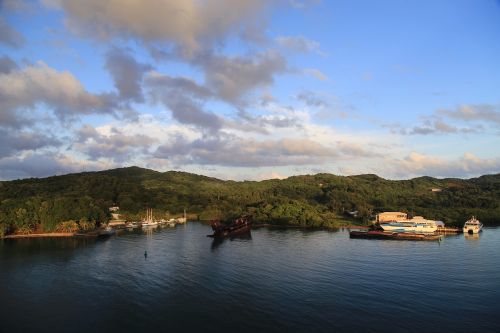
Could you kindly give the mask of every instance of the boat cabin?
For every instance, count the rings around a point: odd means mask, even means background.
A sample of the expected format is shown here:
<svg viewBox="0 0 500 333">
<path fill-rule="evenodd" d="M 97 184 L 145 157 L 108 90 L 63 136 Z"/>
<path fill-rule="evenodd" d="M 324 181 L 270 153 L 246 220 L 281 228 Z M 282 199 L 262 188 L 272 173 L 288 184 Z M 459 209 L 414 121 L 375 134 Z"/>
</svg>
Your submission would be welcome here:
<svg viewBox="0 0 500 333">
<path fill-rule="evenodd" d="M 407 219 L 407 214 L 402 212 L 384 212 L 377 214 L 376 220 L 378 223 L 405 220 Z"/>
</svg>

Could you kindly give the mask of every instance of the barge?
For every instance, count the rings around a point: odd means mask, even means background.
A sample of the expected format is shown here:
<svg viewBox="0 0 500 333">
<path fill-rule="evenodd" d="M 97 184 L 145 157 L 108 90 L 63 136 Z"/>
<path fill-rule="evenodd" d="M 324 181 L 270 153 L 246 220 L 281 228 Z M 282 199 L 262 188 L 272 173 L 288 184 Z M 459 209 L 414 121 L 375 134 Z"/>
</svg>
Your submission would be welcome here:
<svg viewBox="0 0 500 333">
<path fill-rule="evenodd" d="M 399 240 L 407 240 L 430 241 L 440 241 L 443 235 L 431 234 L 427 234 L 407 232 L 396 232 L 378 231 L 349 231 L 350 238 L 373 239 Z"/>
</svg>

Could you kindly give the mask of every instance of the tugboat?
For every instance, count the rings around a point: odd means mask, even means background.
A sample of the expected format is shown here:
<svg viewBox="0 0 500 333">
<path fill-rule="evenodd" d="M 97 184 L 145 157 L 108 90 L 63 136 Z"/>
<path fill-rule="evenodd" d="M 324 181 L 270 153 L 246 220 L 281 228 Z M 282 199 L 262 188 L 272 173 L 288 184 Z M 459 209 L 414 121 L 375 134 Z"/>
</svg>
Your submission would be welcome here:
<svg viewBox="0 0 500 333">
<path fill-rule="evenodd" d="M 214 233 L 206 236 L 216 238 L 221 238 L 229 236 L 239 235 L 250 232 L 251 228 L 251 216 L 246 215 L 238 218 L 235 221 L 228 225 L 222 225 L 219 220 L 214 220 L 211 222 L 211 226 Z"/>
</svg>

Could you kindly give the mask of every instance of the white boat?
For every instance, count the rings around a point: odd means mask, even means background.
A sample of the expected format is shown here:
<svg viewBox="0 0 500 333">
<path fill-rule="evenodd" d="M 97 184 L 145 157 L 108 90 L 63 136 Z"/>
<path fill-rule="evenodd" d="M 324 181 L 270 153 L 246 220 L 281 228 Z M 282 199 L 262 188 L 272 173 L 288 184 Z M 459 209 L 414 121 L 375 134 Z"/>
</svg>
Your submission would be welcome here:
<svg viewBox="0 0 500 333">
<path fill-rule="evenodd" d="M 467 220 L 464 225 L 463 229 L 463 233 L 467 233 L 471 234 L 478 233 L 481 231 L 482 231 L 483 225 L 480 221 L 473 216 L 472 215 L 471 219 Z"/>
<path fill-rule="evenodd" d="M 153 210 L 151 209 L 147 209 L 147 215 L 145 219 L 145 220 L 142 221 L 142 227 L 145 227 L 156 226 L 160 223 L 154 221 L 153 218 Z"/>
<path fill-rule="evenodd" d="M 142 227 L 156 226 L 160 223 L 156 222 L 142 222 Z"/>
<path fill-rule="evenodd" d="M 424 219 L 424 218 L 420 216 L 416 216 L 412 219 L 398 220 L 393 221 L 380 223 L 380 225 L 384 231 L 401 232 L 429 233 L 432 233 L 436 231 L 438 227 L 438 221 Z"/>
<path fill-rule="evenodd" d="M 126 228 L 130 229 L 134 229 L 139 227 L 141 224 L 141 223 L 134 221 L 126 223 Z"/>
<path fill-rule="evenodd" d="M 186 223 L 187 221 L 186 213 L 186 209 L 184 209 L 184 213 L 183 217 L 181 217 L 177 218 L 176 222 L 179 223 Z"/>
</svg>

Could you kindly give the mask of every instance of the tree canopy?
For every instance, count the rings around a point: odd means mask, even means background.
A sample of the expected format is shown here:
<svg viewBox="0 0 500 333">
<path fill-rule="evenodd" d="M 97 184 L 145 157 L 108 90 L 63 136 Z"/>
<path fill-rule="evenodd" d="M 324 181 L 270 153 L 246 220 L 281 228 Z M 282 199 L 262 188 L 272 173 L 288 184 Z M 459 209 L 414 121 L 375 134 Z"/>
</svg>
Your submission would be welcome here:
<svg viewBox="0 0 500 333">
<path fill-rule="evenodd" d="M 140 219 L 147 208 L 153 208 L 156 214 L 180 214 L 184 209 L 202 219 L 213 219 L 230 220 L 242 214 L 251 214 L 257 223 L 264 223 L 310 227 L 334 227 L 349 217 L 354 217 L 358 223 L 368 222 L 379 211 L 401 211 L 443 221 L 448 224 L 461 225 L 471 215 L 475 215 L 486 225 L 500 224 L 500 174 L 483 176 L 471 179 L 439 179 L 424 177 L 407 180 L 386 180 L 375 175 L 341 176 L 326 174 L 295 176 L 281 180 L 249 181 L 227 181 L 183 172 L 169 171 L 164 173 L 136 167 L 130 167 L 97 172 L 87 172 L 39 179 L 35 178 L 0 182 L 0 235 L 15 232 L 29 233 L 36 229 L 51 231 L 64 229 L 73 221 L 72 227 L 78 226 L 83 229 L 106 222 L 110 217 L 108 207 L 119 206 L 121 215 L 130 219 Z"/>
</svg>

